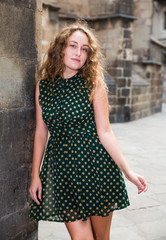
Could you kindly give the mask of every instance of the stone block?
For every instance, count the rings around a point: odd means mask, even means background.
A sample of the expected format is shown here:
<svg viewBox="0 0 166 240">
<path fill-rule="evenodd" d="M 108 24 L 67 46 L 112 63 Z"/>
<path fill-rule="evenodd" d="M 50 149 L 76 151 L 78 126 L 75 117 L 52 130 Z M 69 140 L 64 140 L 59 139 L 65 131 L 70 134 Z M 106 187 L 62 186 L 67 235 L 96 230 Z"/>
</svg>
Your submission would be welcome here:
<svg viewBox="0 0 166 240">
<path fill-rule="evenodd" d="M 125 97 L 129 96 L 130 93 L 130 89 L 122 89 L 122 96 L 126 96 Z"/>
<path fill-rule="evenodd" d="M 132 61 L 125 61 L 125 68 L 131 68 L 132 66 Z"/>
<path fill-rule="evenodd" d="M 35 10 L 36 8 L 36 1 L 30 0 L 20 0 L 22 1 L 16 0 L 0 0 L 0 2 L 7 4 L 12 5 L 18 8 L 29 8 Z"/>
<path fill-rule="evenodd" d="M 130 87 L 131 85 L 131 79 L 129 78 L 130 79 L 126 79 L 126 87 Z"/>
<path fill-rule="evenodd" d="M 34 109 L 20 110 L 17 110 L 19 109 L 7 112 L 0 112 L 0 117 L 1 121 L 0 128 L 1 132 L 0 145 L 1 167 L 3 173 L 8 172 L 15 170 L 26 163 L 31 162 L 32 160 L 33 137 L 34 133 L 35 125 L 35 113 Z"/>
<path fill-rule="evenodd" d="M 96 31 L 102 31 L 100 30 L 104 31 L 103 30 L 107 31 L 109 22 L 108 23 L 108 19 L 100 19 L 102 20 L 98 21 L 98 23 L 95 28 Z"/>
<path fill-rule="evenodd" d="M 110 112 L 109 117 L 110 124 L 111 123 L 115 123 L 116 121 L 116 115 L 115 114 L 111 114 Z"/>
<path fill-rule="evenodd" d="M 123 75 L 122 74 L 123 69 L 117 68 L 119 69 L 115 68 L 111 68 L 110 71 L 111 72 L 111 76 L 115 76 L 119 77 Z"/>
<path fill-rule="evenodd" d="M 131 77 L 131 69 L 124 69 L 124 77 Z"/>
<path fill-rule="evenodd" d="M 11 109 L 13 108 L 24 107 L 25 105 L 34 107 L 35 89 L 35 78 L 34 80 L 35 72 L 35 62 L 28 60 L 14 58 L 10 58 L 5 57 L 1 58 L 0 57 L 1 75 L 0 88 L 2 91 L 0 97 L 0 109 L 6 109 L 10 108 Z M 25 77 L 25 81 L 23 80 Z"/>
<path fill-rule="evenodd" d="M 114 96 L 115 96 L 116 92 L 116 88 L 113 86 L 108 86 L 108 93 L 111 97 Z"/>
<path fill-rule="evenodd" d="M 131 116 L 130 112 L 131 110 L 129 106 L 125 106 L 124 109 L 124 121 L 126 122 L 130 121 L 131 117 L 130 114 Z"/>
<path fill-rule="evenodd" d="M 33 24 L 35 16 L 35 11 L 32 11 L 32 9 L 24 8 L 24 9 L 13 6 L 9 4 L 0 3 L 1 13 L 1 18 L 0 39 L 1 45 L 0 50 L 0 54 L 1 56 L 21 58 L 33 59 L 37 57 L 35 41 L 35 25 Z"/>
<path fill-rule="evenodd" d="M 26 69 L 24 73 L 24 80 L 25 78 L 24 84 L 25 94 L 24 105 L 28 107 L 29 108 L 31 107 L 35 107 L 35 93 L 36 85 L 34 77 L 36 72 L 37 66 L 38 65 L 34 62 L 32 61 L 30 62 L 25 62 L 26 66 Z"/>
<path fill-rule="evenodd" d="M 1 239 L 4 240 L 12 239 L 15 240 L 37 240 L 37 234 L 36 227 L 37 229 L 37 224 L 31 221 L 29 221 L 29 215 L 28 217 L 29 207 L 27 206 L 25 206 L 25 208 L 20 210 L 19 212 L 16 212 L 12 214 L 7 215 L 1 222 Z"/>
<path fill-rule="evenodd" d="M 137 95 L 141 93 L 141 87 L 136 87 L 132 89 L 132 95 Z"/>
<path fill-rule="evenodd" d="M 126 103 L 126 98 L 122 97 L 121 97 L 119 98 L 118 99 L 118 105 L 125 105 Z"/>
<path fill-rule="evenodd" d="M 124 78 L 117 78 L 116 84 L 117 82 L 117 87 L 125 87 L 126 85 L 126 79 Z"/>
<path fill-rule="evenodd" d="M 122 1 L 122 0 L 118 2 L 116 6 L 116 12 L 119 13 L 130 15 L 132 15 L 133 11 L 133 1 L 129 0 Z"/>
<path fill-rule="evenodd" d="M 134 104 L 138 102 L 138 96 L 132 95 L 132 104 Z"/>
<path fill-rule="evenodd" d="M 131 49 L 132 47 L 132 41 L 127 39 L 126 38 L 123 42 L 124 48 L 128 48 Z"/>
<path fill-rule="evenodd" d="M 120 98 L 121 96 L 121 88 L 118 88 L 117 91 L 117 97 Z"/>
<path fill-rule="evenodd" d="M 112 106 L 116 105 L 116 98 L 114 97 L 110 97 L 109 99 L 108 97 L 109 104 Z"/>
<path fill-rule="evenodd" d="M 126 28 L 130 28 L 131 24 L 132 23 L 128 20 L 123 20 L 121 23 L 121 25 L 122 27 L 128 29 Z"/>
<path fill-rule="evenodd" d="M 2 173 L 1 173 L 0 177 L 1 193 L 2 198 L 0 198 L 0 206 L 4 206 L 0 210 L 0 218 L 4 217 L 3 216 L 17 212 L 24 208 L 25 204 L 27 200 L 28 188 L 28 174 L 27 167 L 22 165 L 17 169 L 6 171 Z"/>
<path fill-rule="evenodd" d="M 132 56 L 133 52 L 132 49 L 120 49 L 118 52 L 118 58 L 119 60 L 123 60 L 132 61 L 132 58 L 133 54 Z"/>
<path fill-rule="evenodd" d="M 125 65 L 125 61 L 123 60 L 118 60 L 115 62 L 116 66 L 117 67 L 121 67 L 122 69 Z"/>
<path fill-rule="evenodd" d="M 127 30 L 124 30 L 124 38 L 131 38 L 131 31 Z"/>
</svg>

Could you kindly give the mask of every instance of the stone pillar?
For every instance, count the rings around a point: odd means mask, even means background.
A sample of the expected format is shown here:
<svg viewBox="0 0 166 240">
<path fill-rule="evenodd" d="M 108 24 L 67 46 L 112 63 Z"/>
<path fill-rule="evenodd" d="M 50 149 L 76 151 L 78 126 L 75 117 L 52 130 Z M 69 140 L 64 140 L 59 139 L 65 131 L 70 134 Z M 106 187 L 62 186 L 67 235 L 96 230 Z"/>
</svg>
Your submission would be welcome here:
<svg viewBox="0 0 166 240">
<path fill-rule="evenodd" d="M 108 70 L 115 81 L 116 85 L 116 102 L 114 108 L 115 108 L 116 116 L 115 122 L 119 122 L 130 121 L 131 107 L 131 88 L 132 66 L 132 20 L 134 19 L 122 18 L 114 18 L 116 19 L 112 19 L 112 24 L 113 28 L 114 26 L 116 27 L 112 29 L 112 31 L 117 38 L 116 47 L 115 47 L 116 51 L 114 55 L 114 59 L 115 59 L 110 66 Z M 111 55 L 115 50 L 114 50 L 110 52 L 110 56 Z M 110 35 L 111 37 L 111 32 Z"/>
<path fill-rule="evenodd" d="M 29 192 L 28 192 L 31 168 L 33 145 L 33 140 L 35 125 L 35 110 L 34 106 L 35 86 L 35 75 L 38 64 L 39 49 L 39 45 L 41 36 L 40 30 L 41 6 L 40 0 L 29 0 L 19 1 L 14 0 L 10 1 L 0 1 L 0 64 L 1 71 L 0 80 L 0 126 L 1 130 L 0 147 L 0 184 L 1 188 L 0 205 L 0 240 L 7 240 L 11 239 L 16 240 L 26 240 L 37 239 L 36 232 L 37 226 L 30 220 L 28 215 L 29 209 Z"/>
<path fill-rule="evenodd" d="M 119 122 L 130 121 L 131 107 L 131 86 L 132 66 L 132 39 L 131 41 L 132 33 L 132 23 L 129 19 L 124 20 L 124 18 L 122 22 L 121 20 L 121 25 L 123 33 L 122 34 L 122 38 L 120 42 L 119 49 L 119 53 L 117 57 L 116 65 L 117 75 L 116 73 L 117 94 L 117 122 Z"/>
</svg>

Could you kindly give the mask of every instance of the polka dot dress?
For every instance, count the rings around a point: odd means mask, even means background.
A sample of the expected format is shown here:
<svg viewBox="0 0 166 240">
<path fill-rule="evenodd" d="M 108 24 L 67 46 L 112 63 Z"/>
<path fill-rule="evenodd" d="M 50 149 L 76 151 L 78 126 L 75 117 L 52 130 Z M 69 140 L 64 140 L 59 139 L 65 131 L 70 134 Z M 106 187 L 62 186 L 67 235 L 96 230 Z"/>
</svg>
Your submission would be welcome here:
<svg viewBox="0 0 166 240">
<path fill-rule="evenodd" d="M 129 202 L 124 180 L 121 171 L 101 144 L 97 134 L 94 116 L 93 105 L 89 101 L 89 97 L 90 93 L 79 73 L 68 79 L 57 78 L 56 81 L 45 80 L 41 80 L 39 86 L 40 93 L 39 100 L 42 110 L 43 118 L 48 127 L 50 135 L 44 157 L 41 169 L 40 176 L 43 188 L 42 193 L 42 199 L 39 206 L 33 201 L 30 208 L 30 217 L 37 221 L 42 220 L 61 222 L 69 222 L 81 219 L 85 221 L 88 216 L 96 215 L 101 216 L 108 216 L 111 211 L 124 208 L 128 206 Z"/>
</svg>

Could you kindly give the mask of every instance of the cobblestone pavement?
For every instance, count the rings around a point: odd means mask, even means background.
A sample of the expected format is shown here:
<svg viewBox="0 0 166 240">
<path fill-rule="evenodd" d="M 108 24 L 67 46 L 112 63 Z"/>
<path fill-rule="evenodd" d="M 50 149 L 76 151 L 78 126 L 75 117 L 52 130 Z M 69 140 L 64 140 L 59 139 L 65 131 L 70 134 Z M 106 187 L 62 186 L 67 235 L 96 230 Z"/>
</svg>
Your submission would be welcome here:
<svg viewBox="0 0 166 240">
<path fill-rule="evenodd" d="M 128 123 L 112 124 L 112 127 L 121 147 L 123 153 L 133 170 L 144 176 L 147 179 L 149 187 L 148 192 L 138 195 L 136 187 L 128 181 L 126 180 L 127 187 L 131 205 L 127 209 L 119 210 L 114 213 L 110 239 L 113 240 L 166 240 L 166 104 L 163 105 L 162 113 L 158 113 L 148 117 Z M 64 223 L 56 223 L 40 221 L 39 226 L 39 240 L 71 240 L 65 226 Z"/>
</svg>

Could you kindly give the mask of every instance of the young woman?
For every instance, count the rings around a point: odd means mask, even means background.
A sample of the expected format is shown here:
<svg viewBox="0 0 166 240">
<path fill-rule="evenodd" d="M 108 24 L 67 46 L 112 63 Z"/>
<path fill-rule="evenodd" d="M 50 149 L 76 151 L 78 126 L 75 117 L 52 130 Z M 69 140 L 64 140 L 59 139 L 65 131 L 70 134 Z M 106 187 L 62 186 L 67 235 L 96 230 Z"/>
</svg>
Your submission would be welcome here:
<svg viewBox="0 0 166 240">
<path fill-rule="evenodd" d="M 137 186 L 139 193 L 147 190 L 147 184 L 144 178 L 132 171 L 122 154 L 115 136 L 111 128 L 109 120 L 107 93 L 107 88 L 103 78 L 103 69 L 101 65 L 101 55 L 98 44 L 93 31 L 89 29 L 85 23 L 83 24 L 77 22 L 63 29 L 59 34 L 52 42 L 48 51 L 47 57 L 40 69 L 40 74 L 41 80 L 37 83 L 36 90 L 36 128 L 35 135 L 31 183 L 29 191 L 33 200 L 30 211 L 30 215 L 35 221 L 43 220 L 64 222 L 67 228 L 72 240 L 109 240 L 110 228 L 113 212 L 115 210 L 124 208 L 129 205 L 128 197 L 122 173 L 123 172 L 127 179 Z M 42 157 L 43 163 L 40 171 Z"/>
</svg>

